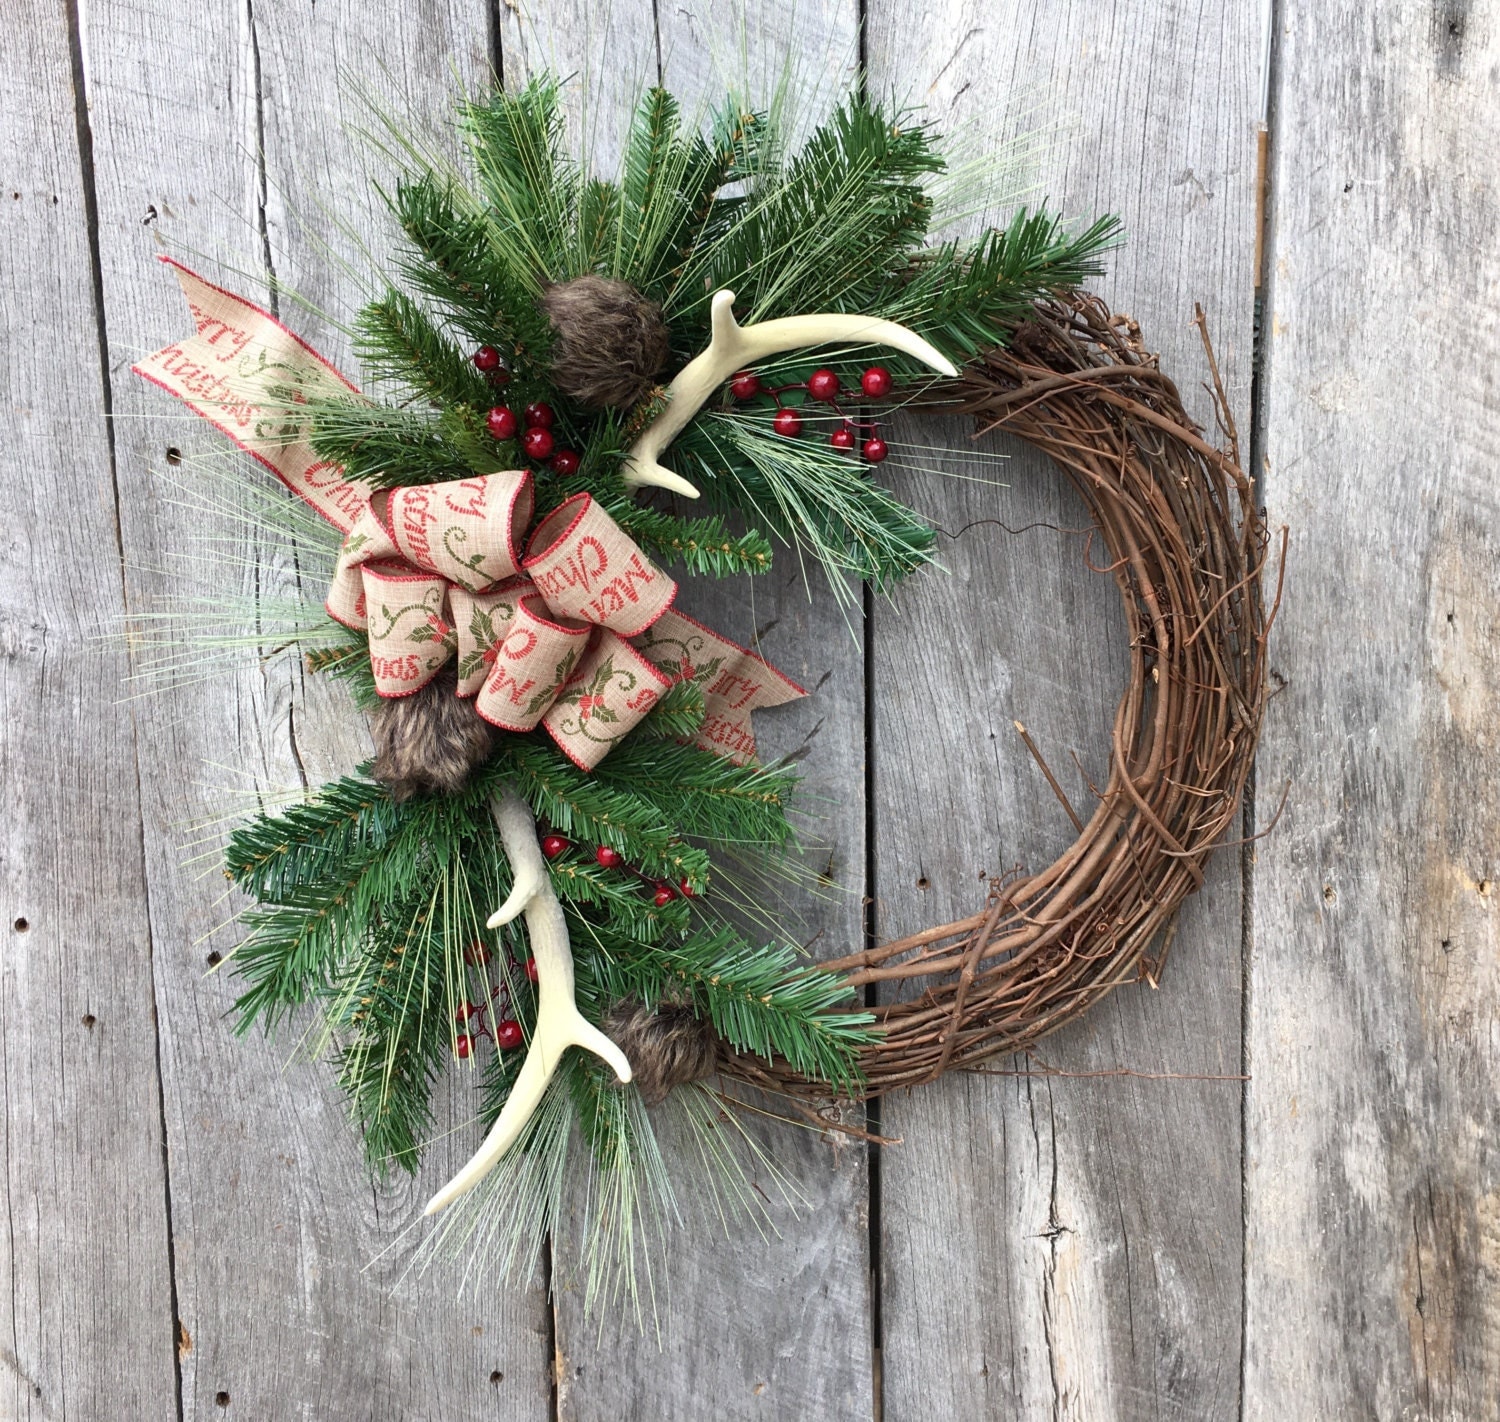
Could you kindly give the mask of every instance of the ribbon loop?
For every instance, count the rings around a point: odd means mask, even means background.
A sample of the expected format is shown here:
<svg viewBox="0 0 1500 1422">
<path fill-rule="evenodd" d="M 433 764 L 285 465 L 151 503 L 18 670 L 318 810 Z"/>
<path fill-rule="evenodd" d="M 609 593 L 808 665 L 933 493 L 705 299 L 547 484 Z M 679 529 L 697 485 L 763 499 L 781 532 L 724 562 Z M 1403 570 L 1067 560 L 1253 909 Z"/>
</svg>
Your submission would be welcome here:
<svg viewBox="0 0 1500 1422">
<path fill-rule="evenodd" d="M 458 672 L 457 694 L 462 697 L 474 696 L 486 682 L 521 598 L 532 590 L 525 578 L 514 578 L 487 594 L 472 594 L 456 586 L 449 589 L 449 601 L 457 640 Z"/>
<path fill-rule="evenodd" d="M 502 729 L 520 732 L 533 730 L 543 719 L 583 657 L 593 629 L 586 624 L 551 618 L 544 600 L 532 590 L 521 597 L 502 639 L 496 644 L 491 672 L 475 699 L 478 715 Z"/>
<path fill-rule="evenodd" d="M 457 641 L 446 618 L 447 583 L 440 577 L 398 561 L 366 564 L 361 572 L 369 610 L 368 635 L 376 689 L 382 697 L 393 698 L 411 695 L 433 678 L 453 653 Z"/>
<path fill-rule="evenodd" d="M 675 582 L 655 567 L 612 517 L 585 492 L 564 500 L 539 523 L 530 540 L 524 568 L 550 606 L 561 615 L 605 626 L 627 639 L 646 631 L 669 607 L 678 591 Z"/>
<path fill-rule="evenodd" d="M 383 517 L 386 532 L 408 562 L 435 573 L 472 594 L 485 591 L 520 571 L 517 538 L 531 522 L 534 509 L 534 490 L 530 470 L 512 470 L 435 484 L 390 489 L 383 498 L 377 494 L 372 502 Z"/>
<path fill-rule="evenodd" d="M 672 681 L 635 648 L 609 629 L 600 630 L 586 658 L 543 718 L 544 726 L 562 750 L 584 770 L 593 770 L 618 740 L 630 732 L 648 714 Z"/>
</svg>

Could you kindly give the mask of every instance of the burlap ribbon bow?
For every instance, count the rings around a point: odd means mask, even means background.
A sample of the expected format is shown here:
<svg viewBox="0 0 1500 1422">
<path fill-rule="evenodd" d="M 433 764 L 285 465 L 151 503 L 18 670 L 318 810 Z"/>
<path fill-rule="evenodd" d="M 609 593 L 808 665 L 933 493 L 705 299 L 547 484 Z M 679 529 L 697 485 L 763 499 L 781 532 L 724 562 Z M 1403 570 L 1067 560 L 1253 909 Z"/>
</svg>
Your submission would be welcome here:
<svg viewBox="0 0 1500 1422">
<path fill-rule="evenodd" d="M 173 394 L 258 459 L 345 535 L 326 604 L 332 618 L 367 635 L 377 692 L 384 697 L 408 696 L 425 685 L 456 655 L 459 696 L 474 697 L 477 713 L 496 726 L 519 733 L 542 726 L 574 762 L 590 770 L 647 715 L 668 687 L 685 679 L 701 685 L 707 712 L 696 743 L 741 761 L 755 754 L 750 711 L 796 699 L 806 693 L 753 653 L 672 608 L 678 587 L 586 492 L 567 498 L 531 527 L 535 494 L 528 470 L 498 471 L 446 482 L 376 491 L 346 479 L 341 468 L 317 458 L 295 413 L 309 398 L 358 394 L 336 369 L 267 313 L 171 261 L 192 310 L 197 334 L 143 359 L 134 369 Z"/>
</svg>

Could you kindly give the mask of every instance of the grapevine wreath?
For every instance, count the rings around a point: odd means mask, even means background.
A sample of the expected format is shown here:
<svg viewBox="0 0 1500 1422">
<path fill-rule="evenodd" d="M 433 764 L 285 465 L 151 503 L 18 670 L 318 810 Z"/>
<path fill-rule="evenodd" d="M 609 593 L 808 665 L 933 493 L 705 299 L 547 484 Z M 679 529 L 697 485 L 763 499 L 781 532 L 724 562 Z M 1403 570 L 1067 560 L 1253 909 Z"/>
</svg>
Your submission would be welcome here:
<svg viewBox="0 0 1500 1422">
<path fill-rule="evenodd" d="M 660 88 L 640 99 L 616 181 L 590 176 L 566 157 L 555 78 L 462 104 L 463 170 L 395 141 L 405 169 L 383 194 L 403 237 L 354 331 L 372 399 L 266 312 L 176 265 L 197 332 L 136 366 L 270 468 L 302 502 L 260 494 L 238 507 L 276 560 L 290 541 L 308 595 L 279 610 L 255 596 L 256 641 L 296 647 L 309 669 L 342 680 L 372 721 L 374 761 L 293 804 L 261 811 L 229 835 L 225 872 L 253 901 L 233 957 L 242 1030 L 312 1006 L 373 1167 L 416 1169 L 437 1076 L 457 1058 L 479 1068 L 487 1136 L 427 1212 L 447 1211 L 434 1235 L 525 1268 L 559 1214 L 573 1149 L 588 1183 L 590 1284 L 631 1275 L 638 1216 L 670 1214 L 671 1194 L 647 1109 L 670 1095 L 695 1130 L 701 1170 L 715 1177 L 751 1142 L 706 1079 L 730 1076 L 780 1094 L 805 1114 L 1024 1048 L 1162 960 L 1181 906 L 1235 815 L 1252 764 L 1265 694 L 1264 532 L 1214 370 L 1227 453 L 1203 437 L 1133 324 L 1080 290 L 1117 232 L 1112 218 L 1076 230 L 1039 211 L 969 242 L 932 241 L 946 168 L 929 125 L 854 95 L 796 146 L 783 119 L 731 101 L 700 134 Z M 667 567 L 723 578 L 768 570 L 774 537 L 836 581 L 885 587 L 933 560 L 934 531 L 876 480 L 895 411 L 965 413 L 1047 451 L 1083 497 L 1123 596 L 1131 661 L 1104 785 L 1073 846 L 1042 872 L 991 886 L 971 917 L 815 964 L 763 925 L 766 876 L 790 872 L 792 769 L 756 760 L 750 713 L 804 694 L 761 658 L 692 618 Z"/>
</svg>

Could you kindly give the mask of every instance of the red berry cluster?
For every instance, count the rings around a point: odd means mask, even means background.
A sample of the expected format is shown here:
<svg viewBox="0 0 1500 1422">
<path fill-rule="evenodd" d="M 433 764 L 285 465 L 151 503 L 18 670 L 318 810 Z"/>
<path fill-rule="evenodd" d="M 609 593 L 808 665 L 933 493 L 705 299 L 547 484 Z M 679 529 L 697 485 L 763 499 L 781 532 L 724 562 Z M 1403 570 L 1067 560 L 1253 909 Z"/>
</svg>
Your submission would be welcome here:
<svg viewBox="0 0 1500 1422">
<path fill-rule="evenodd" d="M 556 447 L 554 433 L 555 413 L 547 403 L 538 401 L 526 406 L 519 422 L 514 411 L 506 404 L 491 407 L 486 417 L 486 426 L 492 438 L 501 442 L 514 439 L 524 423 L 520 438 L 526 457 L 539 462 L 547 459 L 558 474 L 568 476 L 575 474 L 580 466 L 580 455 L 574 450 Z M 499 351 L 486 344 L 473 353 L 472 360 L 476 368 L 489 375 L 492 384 L 505 385 L 510 375 L 501 368 Z"/>
<path fill-rule="evenodd" d="M 471 1056 L 481 1037 L 489 1037 L 502 1052 L 507 1052 L 525 1042 L 525 1034 L 510 1011 L 510 993 L 504 983 L 496 983 L 485 1002 L 461 1002 L 453 1011 L 453 1020 L 459 1028 L 459 1035 L 453 1041 L 453 1049 L 462 1059 Z M 474 941 L 463 956 L 477 967 L 489 961 L 489 949 Z M 534 984 L 537 979 L 537 959 L 526 959 L 526 975 Z M 484 1025 L 484 1016 L 491 1007 L 495 1008 L 495 1027 L 492 1031 Z"/>
<path fill-rule="evenodd" d="M 696 892 L 688 879 L 683 878 L 675 888 L 664 881 L 654 880 L 643 874 L 636 874 L 642 881 L 654 889 L 653 902 L 657 908 L 664 907 L 680 896 L 694 897 Z M 601 867 L 608 869 L 626 868 L 623 856 L 611 846 L 599 844 L 594 851 L 594 858 Z M 546 835 L 541 841 L 542 852 L 549 859 L 554 859 L 571 847 L 568 840 L 554 833 Z"/>
<path fill-rule="evenodd" d="M 463 1060 L 472 1055 L 480 1038 L 491 1037 L 499 1050 L 512 1050 L 524 1042 L 524 1031 L 512 1011 L 510 990 L 504 980 L 490 987 L 485 1000 L 461 1002 L 455 1010 L 454 1021 L 459 1030 L 454 1043 L 456 1054 Z M 463 953 L 467 962 L 480 970 L 488 988 L 488 974 L 483 971 L 492 957 L 491 949 L 482 940 L 475 940 Z M 534 957 L 523 964 L 511 957 L 510 966 L 513 971 L 524 971 L 529 981 L 535 985 L 538 975 Z M 492 1030 L 484 1025 L 484 1014 L 493 1007 L 495 1018 Z"/>
<path fill-rule="evenodd" d="M 794 383 L 777 387 L 766 387 L 754 372 L 742 371 L 729 382 L 731 391 L 736 400 L 748 401 L 764 395 L 772 397 L 778 406 L 772 424 L 776 433 L 787 438 L 796 438 L 803 429 L 803 419 L 798 410 L 782 404 L 782 395 L 792 389 L 804 389 L 812 400 L 829 405 L 844 422 L 830 433 L 829 444 L 836 449 L 850 451 L 857 445 L 857 431 L 867 434 L 860 448 L 865 461 L 876 463 L 883 461 L 889 453 L 888 444 L 879 436 L 877 422 L 855 420 L 839 407 L 838 400 L 843 392 L 837 372 L 821 367 L 801 385 Z M 890 393 L 893 383 L 891 375 L 883 366 L 871 366 L 863 372 L 860 384 L 861 393 L 868 398 L 882 398 Z"/>
</svg>

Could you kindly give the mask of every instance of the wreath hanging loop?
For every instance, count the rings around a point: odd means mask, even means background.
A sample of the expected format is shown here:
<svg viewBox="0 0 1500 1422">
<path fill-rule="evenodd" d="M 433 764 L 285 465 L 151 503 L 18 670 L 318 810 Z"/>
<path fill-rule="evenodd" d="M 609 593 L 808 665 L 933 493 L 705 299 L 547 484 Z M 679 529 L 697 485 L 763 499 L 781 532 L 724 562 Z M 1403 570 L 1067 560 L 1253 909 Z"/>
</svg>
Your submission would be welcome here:
<svg viewBox="0 0 1500 1422">
<path fill-rule="evenodd" d="M 1076 487 L 1106 547 L 1124 607 L 1131 671 L 1113 721 L 1108 778 L 1086 823 L 1053 784 L 1080 833 L 1071 848 L 1043 871 L 993 886 L 975 914 L 822 964 L 855 987 L 878 986 L 880 1038 L 862 1051 L 865 1095 L 913 1085 L 1034 1045 L 1118 986 L 1160 973 L 1183 901 L 1203 884 L 1207 861 L 1235 822 L 1252 766 L 1266 699 L 1266 643 L 1271 620 L 1261 591 L 1268 541 L 1202 316 L 1198 312 L 1225 449 L 1216 448 L 1187 414 L 1178 390 L 1143 344 L 1138 326 L 1092 295 L 1077 293 L 1042 301 L 1006 346 L 994 347 L 920 400 L 926 411 L 973 415 L 977 434 L 1005 430 L 1048 454 Z M 827 1089 L 774 1062 L 734 1053 L 724 1065 L 731 1075 L 775 1091 L 826 1099 Z"/>
</svg>

